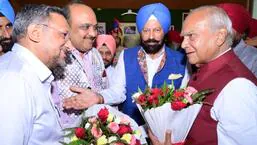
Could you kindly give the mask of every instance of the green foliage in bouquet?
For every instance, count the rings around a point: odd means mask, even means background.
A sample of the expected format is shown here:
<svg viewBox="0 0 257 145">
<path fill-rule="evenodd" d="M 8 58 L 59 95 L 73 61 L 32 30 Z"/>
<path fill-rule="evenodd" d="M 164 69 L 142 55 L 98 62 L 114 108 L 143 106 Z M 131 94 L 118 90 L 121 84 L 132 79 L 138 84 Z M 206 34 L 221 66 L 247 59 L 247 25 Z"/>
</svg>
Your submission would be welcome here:
<svg viewBox="0 0 257 145">
<path fill-rule="evenodd" d="M 133 100 L 138 104 L 145 110 L 158 107 L 161 106 L 166 103 L 171 103 L 171 108 L 174 110 L 180 110 L 189 106 L 193 104 L 200 103 L 202 103 L 206 96 L 214 91 L 213 89 L 209 89 L 198 91 L 194 88 L 190 86 L 189 86 L 185 88 L 175 89 L 174 83 L 172 78 L 172 85 L 168 85 L 165 81 L 161 88 L 151 88 L 147 87 L 143 92 L 139 87 L 138 92 L 137 92 L 132 96 Z"/>
</svg>

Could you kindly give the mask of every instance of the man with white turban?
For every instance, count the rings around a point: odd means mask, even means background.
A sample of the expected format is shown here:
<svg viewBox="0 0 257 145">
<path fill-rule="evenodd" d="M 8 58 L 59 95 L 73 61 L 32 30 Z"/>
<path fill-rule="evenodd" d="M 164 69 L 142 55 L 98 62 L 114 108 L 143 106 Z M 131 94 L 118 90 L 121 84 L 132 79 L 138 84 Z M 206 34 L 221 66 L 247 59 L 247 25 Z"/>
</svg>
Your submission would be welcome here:
<svg viewBox="0 0 257 145">
<path fill-rule="evenodd" d="M 120 110 L 127 114 L 135 120 L 139 125 L 143 125 L 144 122 L 137 108 L 135 103 L 132 103 L 132 94 L 138 91 L 139 87 L 142 91 L 147 87 L 161 87 L 165 80 L 169 85 L 172 81 L 167 79 L 170 74 L 178 74 L 185 75 L 185 63 L 186 65 L 185 56 L 165 46 L 164 41 L 164 36 L 169 30 L 171 23 L 171 16 L 168 8 L 160 3 L 154 3 L 142 7 L 139 11 L 136 20 L 137 27 L 142 39 L 141 46 L 140 46 L 122 51 L 115 69 L 113 75 L 118 76 L 110 86 L 110 88 L 104 90 L 99 93 L 95 93 L 89 90 L 83 90 L 76 96 L 69 101 L 64 102 L 65 107 L 70 108 L 81 109 L 89 107 L 94 100 L 101 100 L 94 103 L 117 104 L 122 103 Z M 183 77 L 174 81 L 175 87 L 178 88 L 181 86 Z M 101 99 L 94 99 L 99 98 Z"/>
</svg>

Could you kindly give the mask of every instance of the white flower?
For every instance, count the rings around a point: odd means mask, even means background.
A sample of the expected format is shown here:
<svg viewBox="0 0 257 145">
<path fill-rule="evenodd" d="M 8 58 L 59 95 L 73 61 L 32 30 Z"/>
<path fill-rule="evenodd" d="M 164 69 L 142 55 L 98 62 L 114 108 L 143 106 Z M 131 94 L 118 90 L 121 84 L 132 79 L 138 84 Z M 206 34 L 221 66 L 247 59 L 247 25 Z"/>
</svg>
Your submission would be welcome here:
<svg viewBox="0 0 257 145">
<path fill-rule="evenodd" d="M 108 138 L 108 143 L 113 143 L 111 142 L 117 141 L 117 137 L 116 136 L 112 136 Z"/>
<path fill-rule="evenodd" d="M 173 89 L 175 87 L 172 85 L 168 85 L 169 90 L 170 89 Z"/>
<path fill-rule="evenodd" d="M 140 130 L 135 130 L 134 133 L 134 137 L 135 135 L 136 139 L 140 140 L 140 138 L 142 134 Z"/>
<path fill-rule="evenodd" d="M 130 121 L 127 117 L 123 116 L 120 117 L 120 123 L 122 124 L 126 124 L 127 126 L 130 122 Z"/>
<path fill-rule="evenodd" d="M 107 144 L 107 139 L 105 135 L 101 136 L 101 137 L 97 139 L 97 145 L 103 145 Z"/>
<path fill-rule="evenodd" d="M 121 139 L 122 140 L 126 141 L 126 143 L 130 144 L 131 143 L 132 135 L 128 133 L 127 133 L 123 135 Z"/>
<path fill-rule="evenodd" d="M 135 93 L 132 95 L 133 103 L 135 99 L 136 101 L 138 98 L 142 93 L 143 92 L 138 92 L 136 93 Z"/>
<path fill-rule="evenodd" d="M 184 77 L 180 74 L 170 74 L 168 78 L 168 79 L 173 80 L 180 79 L 178 78 Z"/>
<path fill-rule="evenodd" d="M 107 120 L 107 122 L 112 122 L 114 118 L 114 115 L 110 113 L 109 114 Z"/>
<path fill-rule="evenodd" d="M 114 120 L 115 123 L 120 124 L 121 120 L 121 118 L 116 116 Z"/>
<path fill-rule="evenodd" d="M 86 123 L 84 128 L 87 129 L 91 126 L 91 124 L 87 122 L 88 123 Z"/>
<path fill-rule="evenodd" d="M 79 139 L 74 135 L 71 139 L 71 142 L 76 141 Z"/>
</svg>

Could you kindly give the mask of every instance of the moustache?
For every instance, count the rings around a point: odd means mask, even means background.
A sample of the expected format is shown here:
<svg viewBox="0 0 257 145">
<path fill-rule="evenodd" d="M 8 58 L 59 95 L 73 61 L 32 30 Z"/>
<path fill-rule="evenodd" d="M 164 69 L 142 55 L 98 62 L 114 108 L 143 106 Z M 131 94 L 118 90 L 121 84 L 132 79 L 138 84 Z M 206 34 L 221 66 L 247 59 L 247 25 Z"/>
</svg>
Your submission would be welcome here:
<svg viewBox="0 0 257 145">
<path fill-rule="evenodd" d="M 107 59 L 103 59 L 104 62 L 109 62 L 111 61 Z"/>
<path fill-rule="evenodd" d="M 8 42 L 7 43 L 12 41 L 12 39 L 11 38 L 1 37 L 0 38 L 0 44 L 4 43 Z"/>
<path fill-rule="evenodd" d="M 86 37 L 85 38 L 85 39 L 89 39 L 93 41 L 97 38 L 96 37 L 90 36 Z"/>
<path fill-rule="evenodd" d="M 149 39 L 145 41 L 143 42 L 145 43 L 159 43 L 160 41 L 153 39 Z"/>
</svg>

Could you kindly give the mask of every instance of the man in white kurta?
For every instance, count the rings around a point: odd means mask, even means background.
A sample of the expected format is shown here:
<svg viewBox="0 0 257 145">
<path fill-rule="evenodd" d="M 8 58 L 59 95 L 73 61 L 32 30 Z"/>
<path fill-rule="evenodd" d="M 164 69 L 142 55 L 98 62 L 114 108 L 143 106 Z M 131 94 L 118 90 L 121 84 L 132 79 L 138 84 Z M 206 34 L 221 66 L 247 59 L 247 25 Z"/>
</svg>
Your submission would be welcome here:
<svg viewBox="0 0 257 145">
<path fill-rule="evenodd" d="M 63 133 L 59 121 L 59 116 L 51 97 L 51 83 L 54 79 L 51 70 L 58 65 L 65 65 L 65 53 L 67 49 L 68 35 L 69 26 L 61 9 L 56 7 L 52 7 L 44 5 L 28 5 L 17 14 L 16 20 L 14 24 L 14 31 L 13 35 L 17 42 L 11 51 L 0 57 L 0 85 L 1 91 L 0 112 L 2 116 L 0 123 L 0 144 L 5 145 L 58 145 L 62 141 Z"/>
</svg>

